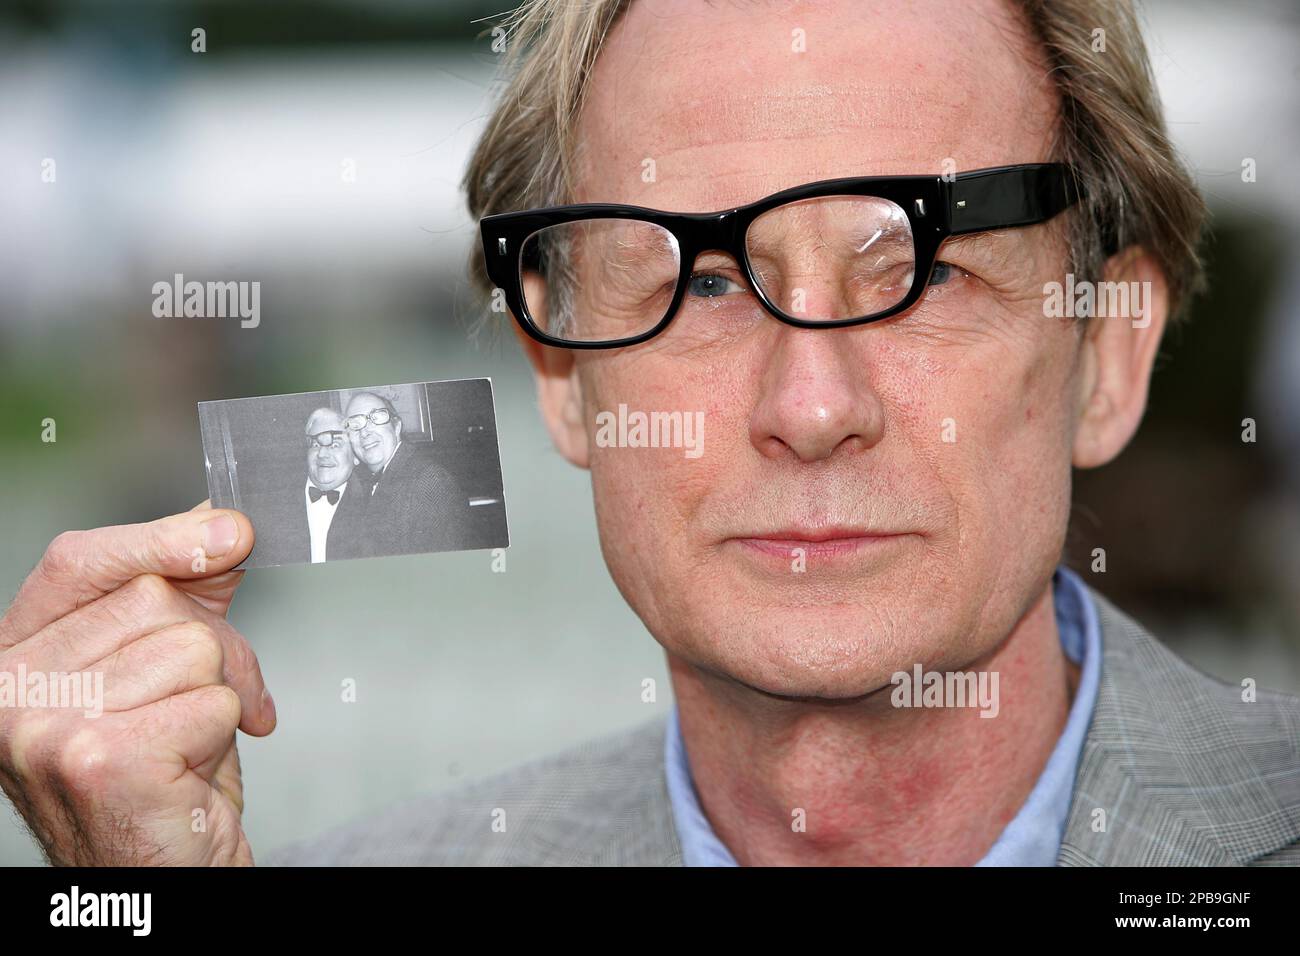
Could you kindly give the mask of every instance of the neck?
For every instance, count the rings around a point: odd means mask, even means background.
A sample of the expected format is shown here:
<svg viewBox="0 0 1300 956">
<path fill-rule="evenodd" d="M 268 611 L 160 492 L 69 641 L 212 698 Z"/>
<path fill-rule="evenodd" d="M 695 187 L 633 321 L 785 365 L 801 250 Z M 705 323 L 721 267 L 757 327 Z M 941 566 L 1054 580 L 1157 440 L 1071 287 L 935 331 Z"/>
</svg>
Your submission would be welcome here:
<svg viewBox="0 0 1300 956">
<path fill-rule="evenodd" d="M 999 673 L 999 708 L 996 719 L 981 718 L 978 707 L 894 708 L 890 699 L 893 685 L 853 702 L 811 702 L 773 698 L 668 655 L 683 737 L 699 801 L 716 833 L 741 865 L 970 865 L 981 860 L 1028 797 L 1065 726 L 1077 677 L 1059 645 L 1050 585 L 995 651 L 964 669 Z"/>
</svg>

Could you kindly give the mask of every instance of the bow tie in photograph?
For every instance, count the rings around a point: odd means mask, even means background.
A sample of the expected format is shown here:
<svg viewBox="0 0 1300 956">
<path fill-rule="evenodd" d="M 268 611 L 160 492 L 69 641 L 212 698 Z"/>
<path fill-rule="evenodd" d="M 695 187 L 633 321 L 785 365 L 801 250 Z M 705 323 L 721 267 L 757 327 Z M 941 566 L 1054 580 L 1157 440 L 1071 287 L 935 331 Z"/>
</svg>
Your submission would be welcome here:
<svg viewBox="0 0 1300 956">
<path fill-rule="evenodd" d="M 317 502 L 322 496 L 326 497 L 330 505 L 336 505 L 340 497 L 340 493 L 337 489 L 325 492 L 313 485 L 308 488 L 309 497 L 312 503 Z"/>
</svg>

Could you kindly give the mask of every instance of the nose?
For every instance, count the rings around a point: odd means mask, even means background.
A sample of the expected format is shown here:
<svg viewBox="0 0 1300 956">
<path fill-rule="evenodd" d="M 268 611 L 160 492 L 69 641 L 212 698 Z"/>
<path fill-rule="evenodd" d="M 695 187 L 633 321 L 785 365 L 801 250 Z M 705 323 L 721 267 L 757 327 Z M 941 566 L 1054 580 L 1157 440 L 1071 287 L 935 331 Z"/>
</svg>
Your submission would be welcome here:
<svg viewBox="0 0 1300 956">
<path fill-rule="evenodd" d="M 820 263 L 799 270 L 790 265 L 781 276 L 761 276 L 770 297 L 776 306 L 787 314 L 799 319 L 827 321 L 854 317 L 858 314 L 856 304 L 852 302 L 844 276 L 836 272 L 834 265 Z"/>
<path fill-rule="evenodd" d="M 865 363 L 856 354 L 862 332 L 839 329 L 803 329 L 778 325 L 771 351 L 762 370 L 761 392 L 750 416 L 750 441 L 763 456 L 775 459 L 791 456 L 802 462 L 822 461 L 836 454 L 851 454 L 871 448 L 881 440 L 884 430 L 884 410 L 878 395 L 871 386 Z"/>
</svg>

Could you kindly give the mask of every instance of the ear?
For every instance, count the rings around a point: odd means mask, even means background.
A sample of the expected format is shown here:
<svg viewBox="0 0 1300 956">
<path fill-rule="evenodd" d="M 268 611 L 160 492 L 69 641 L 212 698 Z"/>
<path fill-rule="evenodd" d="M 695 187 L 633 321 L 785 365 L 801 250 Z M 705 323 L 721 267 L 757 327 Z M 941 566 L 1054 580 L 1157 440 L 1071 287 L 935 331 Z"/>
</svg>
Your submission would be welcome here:
<svg viewBox="0 0 1300 956">
<path fill-rule="evenodd" d="M 531 339 L 515 321 L 515 332 L 534 371 L 540 410 L 555 447 L 571 463 L 580 468 L 589 468 L 588 436 L 583 411 L 583 396 L 574 353 L 569 350 L 544 345 Z M 536 273 L 526 273 L 523 279 L 530 311 L 545 328 L 546 308 L 545 282 Z"/>
<path fill-rule="evenodd" d="M 1145 410 L 1154 361 L 1168 317 L 1168 295 L 1166 279 L 1156 260 L 1141 247 L 1132 247 L 1109 258 L 1103 271 L 1104 281 L 1126 284 L 1129 307 L 1125 316 L 1094 314 L 1083 334 L 1080 383 L 1072 463 L 1079 468 L 1097 467 L 1111 461 L 1122 451 L 1137 430 Z M 1094 302 L 1099 303 L 1109 297 L 1099 291 Z"/>
</svg>

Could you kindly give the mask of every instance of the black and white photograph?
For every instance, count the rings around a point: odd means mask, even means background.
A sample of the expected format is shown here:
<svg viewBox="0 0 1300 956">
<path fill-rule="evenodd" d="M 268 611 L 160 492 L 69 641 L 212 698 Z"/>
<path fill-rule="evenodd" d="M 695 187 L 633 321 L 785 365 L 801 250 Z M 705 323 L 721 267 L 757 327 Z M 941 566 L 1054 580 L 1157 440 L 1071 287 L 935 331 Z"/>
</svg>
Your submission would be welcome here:
<svg viewBox="0 0 1300 956">
<path fill-rule="evenodd" d="M 211 506 L 244 511 L 254 522 L 256 541 L 245 568 L 419 553 L 500 548 L 508 546 L 508 532 L 490 379 L 376 386 L 198 403 Z"/>
</svg>

